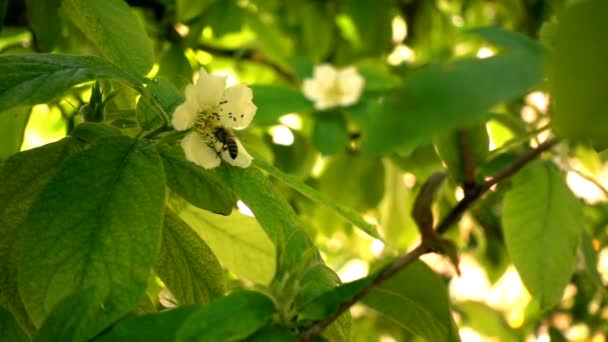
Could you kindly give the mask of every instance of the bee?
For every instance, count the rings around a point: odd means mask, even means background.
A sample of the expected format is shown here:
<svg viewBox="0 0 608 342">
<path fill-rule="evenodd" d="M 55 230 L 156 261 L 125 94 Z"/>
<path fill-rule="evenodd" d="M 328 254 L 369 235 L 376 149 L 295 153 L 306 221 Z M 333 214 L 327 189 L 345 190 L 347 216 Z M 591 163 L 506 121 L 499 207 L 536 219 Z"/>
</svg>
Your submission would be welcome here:
<svg viewBox="0 0 608 342">
<path fill-rule="evenodd" d="M 236 159 L 238 155 L 238 147 L 236 142 L 235 137 L 231 130 L 228 129 L 221 126 L 219 126 L 214 130 L 213 134 L 218 141 L 223 144 L 222 150 L 228 150 L 229 154 L 232 159 Z"/>
</svg>

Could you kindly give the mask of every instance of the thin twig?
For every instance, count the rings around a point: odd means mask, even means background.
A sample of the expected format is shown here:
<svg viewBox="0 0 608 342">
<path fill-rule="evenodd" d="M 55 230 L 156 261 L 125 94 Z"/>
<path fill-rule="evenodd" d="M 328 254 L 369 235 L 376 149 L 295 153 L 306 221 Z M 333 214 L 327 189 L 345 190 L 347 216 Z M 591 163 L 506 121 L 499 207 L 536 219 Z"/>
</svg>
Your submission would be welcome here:
<svg viewBox="0 0 608 342">
<path fill-rule="evenodd" d="M 558 143 L 559 139 L 551 139 L 534 148 L 481 184 L 473 188 L 470 193 L 461 200 L 440 223 L 436 228 L 437 234 L 443 234 L 452 226 L 459 221 L 460 218 L 467 209 L 493 186 L 511 176 L 546 151 L 550 149 Z M 406 254 L 400 257 L 386 267 L 369 285 L 364 288 L 351 299 L 341 304 L 337 311 L 330 316 L 322 320 L 318 321 L 300 335 L 300 341 L 309 341 L 314 337 L 319 335 L 343 313 L 358 301 L 364 297 L 382 283 L 407 266 L 416 260 L 422 255 L 432 251 L 423 242 Z"/>
<path fill-rule="evenodd" d="M 258 51 L 254 49 L 229 49 L 200 43 L 193 49 L 199 49 L 214 55 L 223 56 L 237 59 L 242 59 L 261 64 L 271 68 L 282 77 L 291 83 L 297 85 L 298 81 L 291 73 L 287 71 L 281 66 L 266 58 Z"/>
<path fill-rule="evenodd" d="M 461 149 L 463 160 L 463 191 L 465 195 L 471 191 L 475 188 L 475 160 L 473 150 L 471 144 L 470 138 L 468 132 L 464 129 L 462 129 L 457 132 L 458 137 L 458 141 Z"/>
</svg>

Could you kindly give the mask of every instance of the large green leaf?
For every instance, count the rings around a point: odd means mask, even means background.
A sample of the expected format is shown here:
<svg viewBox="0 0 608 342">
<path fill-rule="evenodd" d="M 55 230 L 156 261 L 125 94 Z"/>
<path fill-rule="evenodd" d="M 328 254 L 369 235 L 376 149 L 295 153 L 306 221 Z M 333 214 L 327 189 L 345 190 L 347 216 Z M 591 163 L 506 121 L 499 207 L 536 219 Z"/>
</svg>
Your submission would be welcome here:
<svg viewBox="0 0 608 342">
<path fill-rule="evenodd" d="M 259 125 L 269 125 L 276 124 L 278 118 L 283 115 L 294 112 L 303 113 L 310 112 L 314 110 L 312 102 L 306 99 L 300 91 L 291 87 L 276 85 L 251 85 L 254 96 L 253 102 L 259 107 L 254 118 L 254 122 Z"/>
<path fill-rule="evenodd" d="M 262 159 L 257 157 L 254 160 L 255 165 L 261 169 L 310 199 L 330 209 L 342 217 L 349 222 L 358 227 L 371 236 L 378 238 L 380 237 L 375 226 L 367 222 L 357 213 L 353 209 L 338 205 L 334 202 L 329 200 L 325 196 L 301 181 L 296 177 L 282 172 L 271 165 Z"/>
<path fill-rule="evenodd" d="M 550 63 L 549 73 L 552 99 L 552 124 L 557 134 L 567 138 L 581 140 L 590 140 L 596 148 L 603 149 L 608 148 L 608 118 L 605 97 L 608 86 L 608 45 L 599 42 L 605 41 L 605 34 L 608 30 L 608 22 L 605 17 L 608 12 L 608 2 L 601 0 L 577 1 L 560 12 L 555 37 L 555 48 Z"/>
<path fill-rule="evenodd" d="M 397 90 L 380 99 L 370 101 L 364 107 L 367 113 L 361 124 L 364 136 L 364 151 L 372 155 L 394 151 L 409 153 L 418 145 L 430 141 L 433 136 L 453 128 L 466 126 L 482 121 L 492 107 L 502 102 L 510 101 L 540 85 L 543 79 L 542 54 L 529 54 L 518 52 L 510 52 L 485 59 L 466 59 L 441 65 L 433 65 L 413 74 L 403 88 Z"/>
<path fill-rule="evenodd" d="M 196 312 L 198 308 L 193 306 L 186 306 L 157 313 L 132 317 L 118 323 L 107 333 L 94 341 L 99 342 L 114 342 L 119 341 L 142 342 L 158 341 L 159 342 L 170 342 L 175 341 L 177 330 L 192 313 Z"/>
<path fill-rule="evenodd" d="M 2 332 L 2 337 L 7 341 L 22 342 L 26 342 L 30 341 L 30 339 L 26 332 L 21 328 L 11 313 L 6 310 L 0 306 L 0 332 Z"/>
<path fill-rule="evenodd" d="M 236 202 L 236 200 L 230 189 L 224 184 L 222 179 L 215 170 L 207 170 L 185 159 L 180 147 L 178 150 L 167 145 L 157 145 L 163 159 L 168 186 L 179 195 L 198 208 L 205 209 L 219 214 L 226 215 L 230 214 Z"/>
<path fill-rule="evenodd" d="M 65 162 L 63 167 L 44 189 L 34 202 L 25 223 L 23 255 L 19 267 L 19 292 L 35 325 L 39 326 L 57 304 L 69 295 L 93 288 L 97 312 L 89 311 L 79 318 L 79 334 L 83 339 L 90 338 L 134 307 L 145 292 L 149 273 L 159 251 L 165 198 L 165 181 L 160 157 L 151 144 L 122 136 L 103 139 L 89 149 L 72 156 Z"/>
<path fill-rule="evenodd" d="M 4 113 L 0 113 L 0 161 L 19 151 L 22 143 L 25 129 L 31 108 L 32 107 L 16 107 L 8 110 Z"/>
<path fill-rule="evenodd" d="M 220 216 L 192 206 L 188 206 L 179 212 L 179 216 L 198 233 L 225 267 L 239 276 L 261 284 L 268 284 L 273 278 L 276 267 L 276 248 L 255 219 L 235 211 L 229 216 Z"/>
<path fill-rule="evenodd" d="M 106 59 L 123 69 L 138 75 L 145 75 L 153 65 L 154 59 L 152 44 L 146 33 L 142 23 L 123 0 L 62 0 L 62 11 L 95 46 Z"/>
<path fill-rule="evenodd" d="M 61 4 L 61 0 L 26 0 L 28 18 L 30 26 L 36 39 L 36 45 L 41 52 L 48 52 L 52 51 L 59 39 L 61 34 L 62 25 L 60 16 L 59 15 L 59 8 Z"/>
<path fill-rule="evenodd" d="M 217 300 L 191 314 L 180 328 L 178 332 L 176 341 L 194 341 L 217 342 L 242 340 L 270 322 L 276 311 L 274 304 L 270 299 L 261 293 L 248 291 L 236 291 L 227 296 Z"/>
<path fill-rule="evenodd" d="M 14 155 L 5 162 L 0 172 L 3 185 L 0 189 L 0 304 L 12 312 L 19 324 L 31 331 L 33 327 L 26 313 L 25 308 L 19 296 L 17 284 L 17 265 L 21 256 L 22 232 L 22 225 L 34 200 L 59 169 L 66 158 L 80 149 L 70 137 L 60 141 Z"/>
<path fill-rule="evenodd" d="M 299 229 L 297 217 L 293 209 L 282 195 L 277 192 L 267 177 L 259 170 L 255 168 L 236 168 L 223 165 L 218 171 L 222 174 L 227 184 L 231 185 L 236 195 L 251 209 L 254 214 L 256 219 L 269 237 L 274 243 L 279 254 L 283 249 L 287 236 Z"/>
<path fill-rule="evenodd" d="M 138 86 L 141 79 L 130 75 L 101 59 L 93 56 L 75 56 L 44 54 L 0 56 L 0 112 L 19 106 L 36 104 L 50 101 L 75 85 L 99 78 L 116 78 L 127 82 L 132 86 Z"/>
<path fill-rule="evenodd" d="M 162 241 L 160 252 L 154 268 L 157 274 L 170 290 L 180 305 L 195 304 L 205 304 L 224 294 L 225 288 L 224 272 L 216 257 L 211 250 L 197 234 L 170 209 L 166 209 Z"/>
<path fill-rule="evenodd" d="M 524 284 L 543 309 L 548 308 L 560 302 L 564 288 L 568 284 L 575 265 L 577 249 L 584 223 L 581 204 L 571 192 L 560 173 L 549 163 L 537 162 L 526 167 L 513 178 L 513 187 L 504 198 L 502 221 L 506 246 L 513 262 Z"/>
<path fill-rule="evenodd" d="M 411 211 L 414 203 L 414 190 L 407 187 L 403 179 L 403 173 L 390 161 L 385 161 L 385 194 L 379 206 L 379 220 L 385 243 L 394 248 L 400 250 L 404 250 L 413 243 L 419 235 L 417 227 L 411 215 Z"/>
<path fill-rule="evenodd" d="M 522 337 L 518 335 L 515 329 L 511 328 L 504 318 L 502 312 L 495 310 L 483 303 L 470 301 L 458 303 L 457 310 L 462 318 L 461 324 L 472 328 L 476 331 L 487 337 L 494 338 L 500 341 L 510 342 L 521 341 Z"/>
<path fill-rule="evenodd" d="M 87 330 L 87 326 L 82 324 L 82 317 L 97 315 L 102 305 L 95 299 L 95 289 L 91 287 L 86 289 L 72 293 L 58 303 L 53 309 L 43 323 L 36 336 L 36 342 L 71 341 L 87 340 L 92 334 Z"/>
<path fill-rule="evenodd" d="M 459 341 L 459 336 L 451 312 L 447 289 L 444 280 L 422 262 L 414 262 L 375 289 L 368 295 L 363 298 L 362 302 L 413 333 L 429 341 Z"/>
</svg>

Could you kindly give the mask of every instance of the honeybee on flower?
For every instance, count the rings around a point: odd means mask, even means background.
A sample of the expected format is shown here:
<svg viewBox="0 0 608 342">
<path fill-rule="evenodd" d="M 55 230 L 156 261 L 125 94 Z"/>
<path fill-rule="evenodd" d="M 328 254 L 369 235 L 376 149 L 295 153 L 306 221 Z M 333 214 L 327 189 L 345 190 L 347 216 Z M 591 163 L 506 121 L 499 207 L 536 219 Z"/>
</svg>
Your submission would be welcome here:
<svg viewBox="0 0 608 342">
<path fill-rule="evenodd" d="M 252 158 L 231 130 L 246 128 L 252 121 L 257 109 L 252 100 L 253 94 L 250 88 L 241 84 L 234 85 L 226 88 L 226 76 L 209 75 L 205 69 L 201 67 L 196 83 L 188 85 L 185 90 L 185 101 L 176 107 L 171 122 L 174 128 L 179 131 L 191 130 L 182 140 L 181 144 L 187 159 L 207 169 L 215 168 L 220 165 L 222 159 L 231 165 L 245 168 L 251 165 Z"/>
</svg>

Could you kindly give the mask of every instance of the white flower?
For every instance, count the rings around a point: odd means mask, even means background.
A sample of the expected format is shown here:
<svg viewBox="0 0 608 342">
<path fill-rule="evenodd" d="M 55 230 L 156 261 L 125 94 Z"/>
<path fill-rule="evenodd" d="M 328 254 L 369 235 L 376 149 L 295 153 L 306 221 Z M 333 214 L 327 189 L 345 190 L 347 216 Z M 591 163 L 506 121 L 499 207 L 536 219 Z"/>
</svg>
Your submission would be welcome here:
<svg viewBox="0 0 608 342">
<path fill-rule="evenodd" d="M 207 169 L 215 168 L 221 163 L 220 157 L 233 166 L 248 167 L 253 159 L 247 152 L 236 137 L 232 133 L 232 129 L 241 129 L 250 125 L 257 108 L 252 102 L 252 90 L 247 86 L 240 84 L 226 88 L 226 76 L 209 75 L 204 68 L 201 68 L 196 83 L 188 85 L 185 90 L 185 96 L 186 100 L 175 109 L 172 119 L 172 124 L 175 129 L 181 131 L 192 129 L 183 139 L 181 143 L 187 159 Z M 234 156 L 234 146 L 236 146 L 236 156 Z"/>
<path fill-rule="evenodd" d="M 303 83 L 303 93 L 309 99 L 315 102 L 315 109 L 322 110 L 338 106 L 348 106 L 357 102 L 363 89 L 364 83 L 364 79 L 357 71 L 355 67 L 349 67 L 339 70 L 337 70 L 330 65 L 326 64 L 315 66 L 312 79 L 305 79 Z"/>
</svg>

